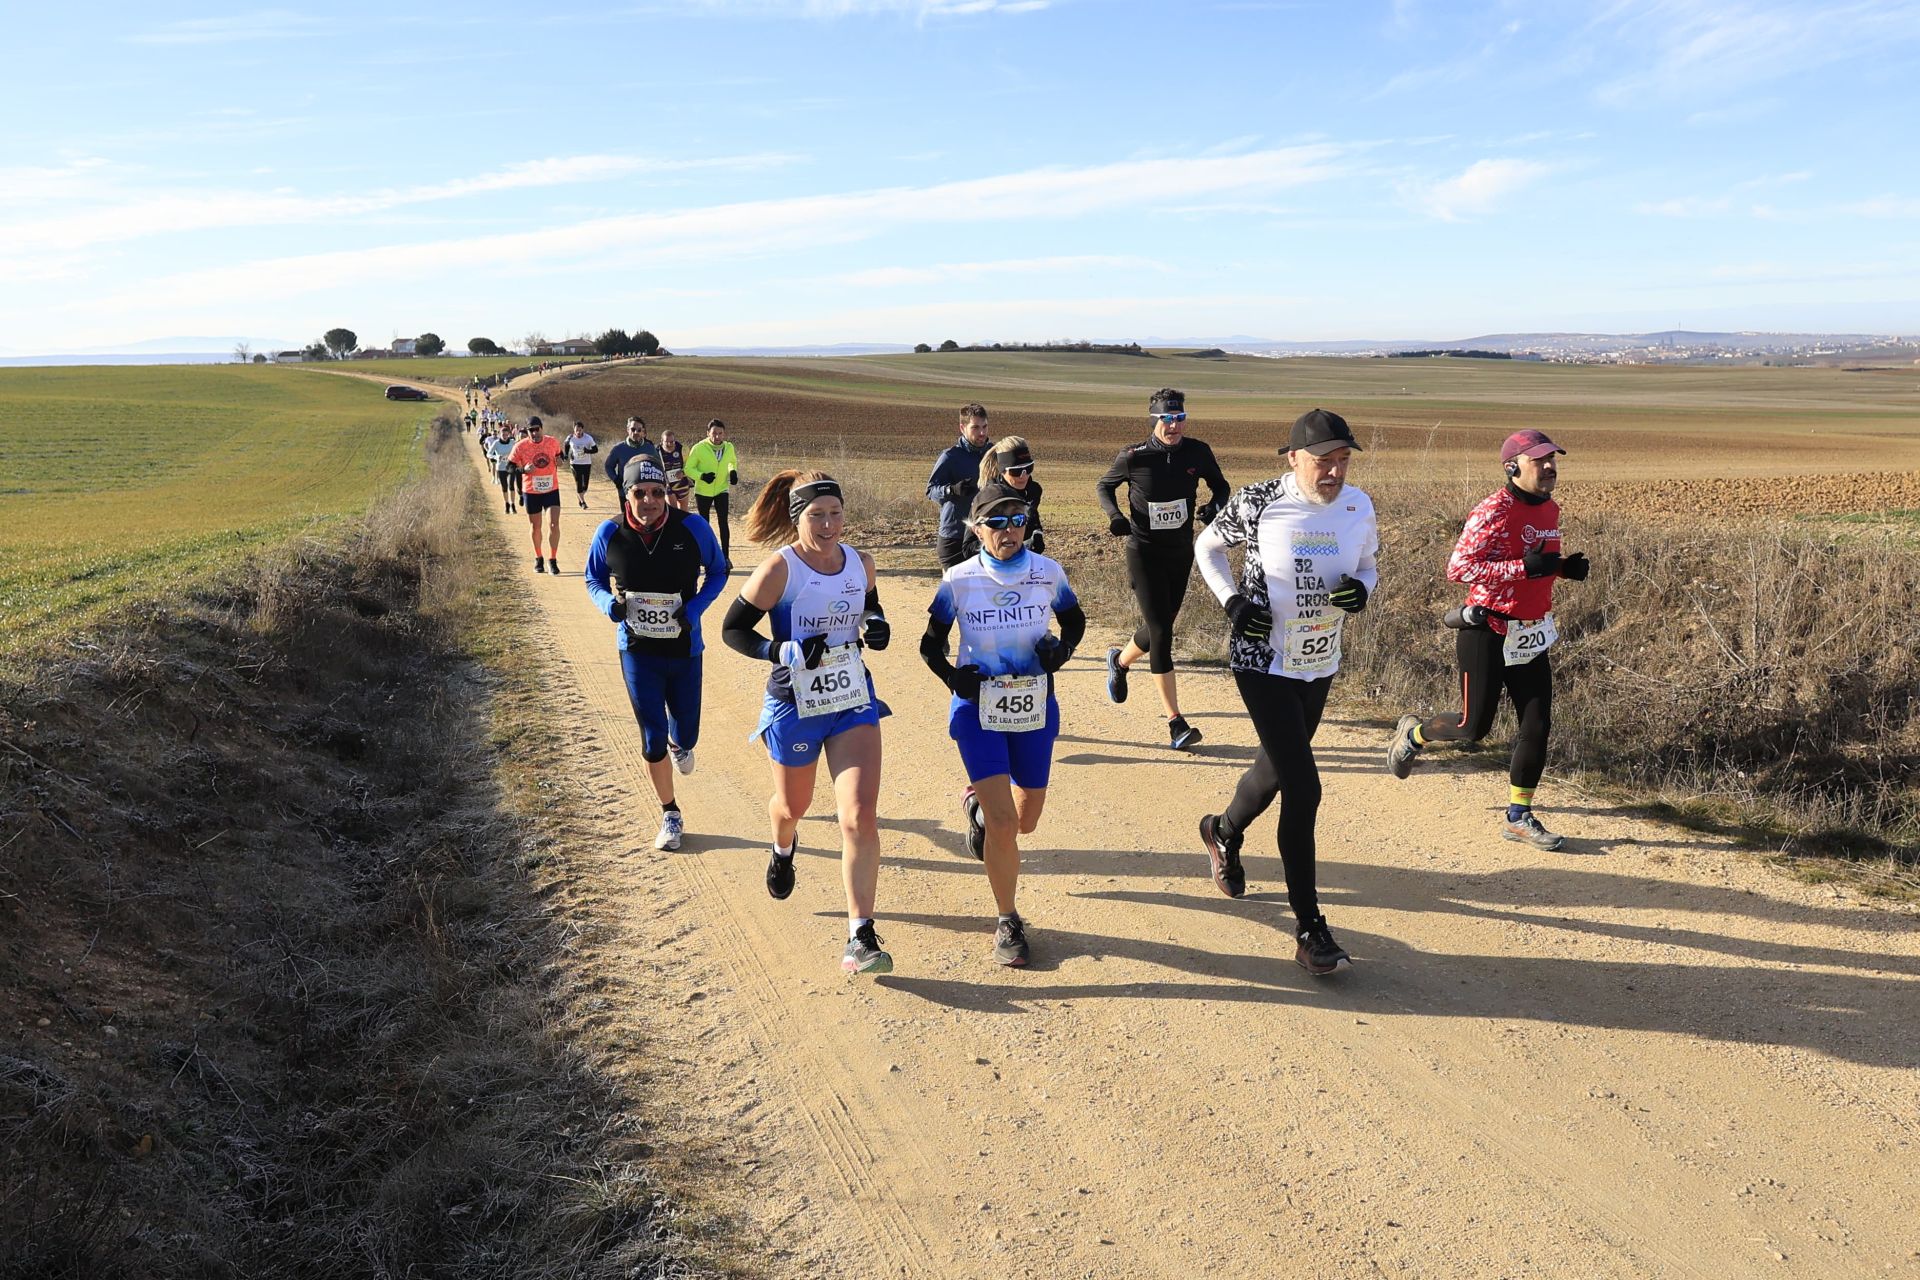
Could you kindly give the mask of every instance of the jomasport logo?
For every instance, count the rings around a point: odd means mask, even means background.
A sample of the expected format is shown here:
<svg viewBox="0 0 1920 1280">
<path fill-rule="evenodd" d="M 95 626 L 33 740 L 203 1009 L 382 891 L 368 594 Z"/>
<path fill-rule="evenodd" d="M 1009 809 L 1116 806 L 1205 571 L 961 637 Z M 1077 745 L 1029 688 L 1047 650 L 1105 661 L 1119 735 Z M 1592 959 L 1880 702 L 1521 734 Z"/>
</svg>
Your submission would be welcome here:
<svg viewBox="0 0 1920 1280">
<path fill-rule="evenodd" d="M 1007 608 L 1020 604 L 1021 596 L 1017 590 L 1007 589 L 995 593 L 991 598 L 992 602 L 996 607 Z"/>
</svg>

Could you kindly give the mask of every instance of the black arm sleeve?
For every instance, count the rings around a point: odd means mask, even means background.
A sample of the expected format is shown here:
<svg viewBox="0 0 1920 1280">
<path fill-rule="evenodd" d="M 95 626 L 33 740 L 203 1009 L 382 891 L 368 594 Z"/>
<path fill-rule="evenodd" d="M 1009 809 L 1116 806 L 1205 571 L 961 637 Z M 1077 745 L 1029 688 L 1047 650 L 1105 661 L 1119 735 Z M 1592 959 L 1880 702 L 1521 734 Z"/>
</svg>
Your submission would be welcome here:
<svg viewBox="0 0 1920 1280">
<path fill-rule="evenodd" d="M 1095 483 L 1096 495 L 1103 511 L 1109 518 L 1128 514 L 1121 511 L 1115 498 L 1115 493 L 1120 484 L 1128 480 L 1131 449 L 1123 449 L 1107 472 Z"/>
<path fill-rule="evenodd" d="M 1062 645 L 1069 651 L 1075 651 L 1084 637 L 1087 624 L 1086 616 L 1083 609 L 1077 604 L 1068 608 L 1056 611 L 1055 615 L 1060 627 L 1060 637 Z"/>
<path fill-rule="evenodd" d="M 919 646 L 920 655 L 930 670 L 945 684 L 950 684 L 955 669 L 947 656 L 947 646 L 952 624 L 930 617 Z"/>
<path fill-rule="evenodd" d="M 771 658 L 773 643 L 754 630 L 767 612 L 741 597 L 734 600 L 723 621 L 722 639 L 728 647 L 755 660 L 767 661 Z"/>
<path fill-rule="evenodd" d="M 862 607 L 864 612 L 884 617 L 884 611 L 880 604 L 877 586 L 870 585 L 867 589 Z"/>
</svg>

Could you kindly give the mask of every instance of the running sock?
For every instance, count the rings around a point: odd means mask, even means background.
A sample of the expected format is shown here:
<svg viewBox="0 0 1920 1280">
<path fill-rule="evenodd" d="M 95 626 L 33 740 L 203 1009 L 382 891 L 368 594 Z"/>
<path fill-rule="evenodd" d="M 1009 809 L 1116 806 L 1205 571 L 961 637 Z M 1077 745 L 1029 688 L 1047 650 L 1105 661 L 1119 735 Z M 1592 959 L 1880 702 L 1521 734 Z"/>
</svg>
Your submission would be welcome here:
<svg viewBox="0 0 1920 1280">
<path fill-rule="evenodd" d="M 1416 747 L 1423 747 L 1428 744 L 1423 731 L 1423 724 L 1416 724 L 1410 731 L 1410 739 Z"/>
<path fill-rule="evenodd" d="M 1018 911 L 1007 913 L 1000 913 L 998 916 L 998 924 L 1006 924 L 1014 921 L 1019 920 Z"/>
<path fill-rule="evenodd" d="M 681 812 L 676 801 L 668 801 L 663 804 L 663 813 L 668 812 Z"/>
<path fill-rule="evenodd" d="M 793 858 L 795 850 L 791 845 L 783 849 L 779 845 L 775 845 L 772 850 L 774 857 L 785 858 Z"/>
<path fill-rule="evenodd" d="M 872 918 L 849 918 L 848 923 L 848 935 L 850 940 L 854 938 L 862 927 L 872 924 Z"/>
<path fill-rule="evenodd" d="M 1531 809 L 1536 788 L 1527 787 L 1510 786 L 1510 801 L 1507 812 L 1507 821 L 1517 823 Z"/>
</svg>

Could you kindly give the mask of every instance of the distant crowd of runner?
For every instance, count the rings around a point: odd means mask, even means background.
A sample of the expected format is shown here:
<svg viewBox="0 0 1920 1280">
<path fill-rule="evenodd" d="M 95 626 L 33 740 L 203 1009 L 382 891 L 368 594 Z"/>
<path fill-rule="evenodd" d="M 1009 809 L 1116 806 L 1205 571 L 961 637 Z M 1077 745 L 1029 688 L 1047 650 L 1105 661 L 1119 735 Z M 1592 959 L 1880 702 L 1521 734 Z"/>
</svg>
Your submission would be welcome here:
<svg viewBox="0 0 1920 1280">
<path fill-rule="evenodd" d="M 1195 567 L 1229 626 L 1229 665 L 1258 748 L 1220 811 L 1198 817 L 1198 838 L 1219 891 L 1237 899 L 1247 891 L 1241 853 L 1246 831 L 1279 800 L 1278 845 L 1302 969 L 1323 976 L 1351 963 L 1319 908 L 1315 840 L 1323 784 L 1311 745 L 1341 661 L 1344 619 L 1364 609 L 1379 583 L 1377 522 L 1370 498 L 1346 479 L 1359 445 L 1342 415 L 1317 408 L 1298 416 L 1284 436 L 1281 473 L 1233 490 L 1208 445 L 1188 435 L 1185 394 L 1165 387 L 1149 396 L 1147 437 L 1120 450 L 1093 493 L 1119 539 L 1141 623 L 1125 644 L 1105 650 L 1106 696 L 1126 703 L 1131 671 L 1145 659 L 1173 751 L 1194 751 L 1203 735 L 1181 714 L 1173 655 L 1175 630 Z M 983 862 L 997 914 L 992 954 L 1004 966 L 1027 965 L 1032 945 L 1016 904 L 1021 839 L 1038 827 L 1062 719 L 1053 677 L 1083 642 L 1088 621 L 1060 563 L 1046 556 L 1034 446 L 1017 434 L 991 439 L 989 410 L 973 402 L 960 408 L 958 439 L 938 456 L 925 490 L 939 511 L 933 547 L 942 575 L 928 608 L 918 654 L 948 695 L 948 727 L 968 782 L 959 804 L 967 851 Z M 761 486 L 745 516 L 749 540 L 776 549 L 752 569 L 723 616 L 723 643 L 768 669 L 755 739 L 766 749 L 772 773 L 766 890 L 778 900 L 794 892 L 796 837 L 824 756 L 834 785 L 848 921 L 844 971 L 883 974 L 894 964 L 876 932 L 882 720 L 889 714 L 863 658 L 892 640 L 872 556 L 841 541 L 847 515 L 841 485 L 821 470 L 782 470 Z M 703 618 L 731 575 L 730 493 L 741 484 L 737 454 L 720 419 L 684 449 L 671 430 L 655 443 L 637 414 L 598 464 L 619 495 L 619 511 L 596 528 L 582 570 L 594 606 L 609 619 L 663 821 L 655 847 L 678 849 L 685 829 L 673 776 L 692 774 L 701 721 Z M 1538 430 L 1512 433 L 1498 451 L 1505 482 L 1471 510 L 1444 572 L 1466 595 L 1443 621 L 1454 631 L 1462 701 L 1458 714 L 1402 716 L 1387 747 L 1387 769 L 1404 779 L 1425 750 L 1484 739 L 1505 693 L 1517 719 L 1502 836 L 1551 852 L 1564 846 L 1533 809 L 1550 735 L 1555 584 L 1589 576 L 1585 554 L 1563 552 L 1556 492 L 1561 447 Z M 569 465 L 583 511 L 600 447 L 584 423 L 551 437 L 538 416 L 514 424 L 475 388 L 465 418 L 496 472 L 506 512 L 528 515 L 536 572 L 559 574 L 560 465 Z"/>
</svg>

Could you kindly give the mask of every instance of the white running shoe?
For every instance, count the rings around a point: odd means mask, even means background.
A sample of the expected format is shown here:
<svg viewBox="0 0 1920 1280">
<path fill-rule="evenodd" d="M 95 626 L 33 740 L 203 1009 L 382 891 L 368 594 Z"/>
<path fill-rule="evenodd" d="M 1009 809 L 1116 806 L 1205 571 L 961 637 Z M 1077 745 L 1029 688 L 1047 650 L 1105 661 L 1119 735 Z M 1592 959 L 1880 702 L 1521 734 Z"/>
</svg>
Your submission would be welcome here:
<svg viewBox="0 0 1920 1280">
<path fill-rule="evenodd" d="M 671 851 L 679 849 L 684 829 L 682 814 L 676 810 L 668 810 L 663 816 L 662 825 L 653 846 L 658 850 Z"/>
<path fill-rule="evenodd" d="M 670 743 L 669 749 L 675 771 L 683 776 L 691 775 L 694 771 L 695 765 L 694 752 L 690 749 L 684 749 Z"/>
</svg>

